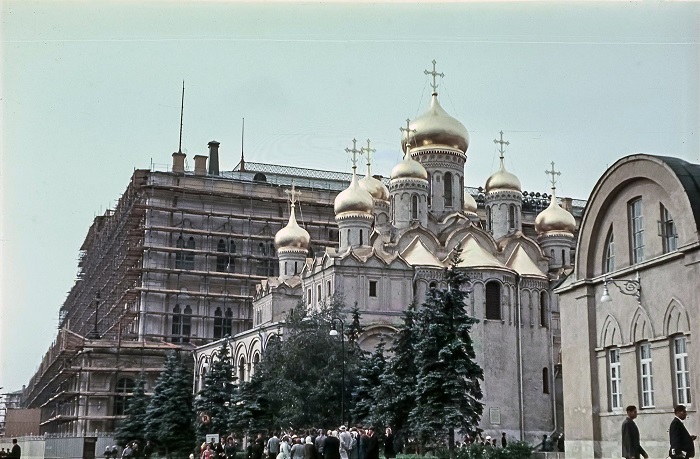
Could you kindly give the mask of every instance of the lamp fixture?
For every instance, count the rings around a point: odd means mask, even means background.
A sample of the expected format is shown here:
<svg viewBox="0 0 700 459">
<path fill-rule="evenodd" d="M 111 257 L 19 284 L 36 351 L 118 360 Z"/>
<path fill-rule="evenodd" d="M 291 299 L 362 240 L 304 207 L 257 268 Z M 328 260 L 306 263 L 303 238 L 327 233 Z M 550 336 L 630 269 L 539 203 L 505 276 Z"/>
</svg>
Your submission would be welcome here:
<svg viewBox="0 0 700 459">
<path fill-rule="evenodd" d="M 609 293 L 608 284 L 611 284 L 617 287 L 622 294 L 636 297 L 638 303 L 641 304 L 641 294 L 642 290 L 639 272 L 637 272 L 635 279 L 623 279 L 617 280 L 609 278 L 606 276 L 604 280 L 603 293 L 600 298 L 600 303 L 608 303 L 612 302 L 612 298 Z"/>
</svg>

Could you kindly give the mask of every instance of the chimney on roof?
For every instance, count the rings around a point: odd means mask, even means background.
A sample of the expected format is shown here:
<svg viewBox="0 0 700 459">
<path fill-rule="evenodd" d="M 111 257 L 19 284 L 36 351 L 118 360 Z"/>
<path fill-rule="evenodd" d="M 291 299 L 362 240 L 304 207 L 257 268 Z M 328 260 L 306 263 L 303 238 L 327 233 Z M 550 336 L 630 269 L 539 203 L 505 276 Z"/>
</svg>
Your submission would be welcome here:
<svg viewBox="0 0 700 459">
<path fill-rule="evenodd" d="M 214 140 L 213 140 L 208 143 L 209 149 L 209 161 L 208 174 L 217 176 L 220 175 L 219 162 L 219 156 L 218 151 L 220 143 Z"/>
<path fill-rule="evenodd" d="M 174 152 L 172 155 L 173 159 L 173 163 L 172 170 L 173 173 L 184 174 L 185 170 L 185 162 L 186 154 L 179 152 Z"/>
<path fill-rule="evenodd" d="M 570 213 L 572 213 L 573 209 L 573 202 L 572 198 L 568 197 L 562 199 L 562 206 L 564 209 Z"/>
<path fill-rule="evenodd" d="M 203 176 L 207 175 L 207 156 L 203 155 L 195 155 L 194 158 L 195 166 L 194 170 L 194 174 Z"/>
</svg>

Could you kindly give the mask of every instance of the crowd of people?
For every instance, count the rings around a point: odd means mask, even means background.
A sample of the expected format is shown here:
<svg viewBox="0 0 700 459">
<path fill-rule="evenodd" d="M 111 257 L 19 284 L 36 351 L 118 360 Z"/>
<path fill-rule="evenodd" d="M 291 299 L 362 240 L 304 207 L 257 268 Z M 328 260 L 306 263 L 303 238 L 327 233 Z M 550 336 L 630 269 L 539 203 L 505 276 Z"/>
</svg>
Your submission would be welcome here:
<svg viewBox="0 0 700 459">
<path fill-rule="evenodd" d="M 354 427 L 348 428 L 344 425 L 335 430 L 311 429 L 294 432 L 273 433 L 266 439 L 261 432 L 256 437 L 248 439 L 240 445 L 232 435 L 222 439 L 217 443 L 204 443 L 191 455 L 189 459 L 235 459 L 237 453 L 242 452 L 244 459 L 379 459 L 381 443 L 384 455 L 387 459 L 395 458 L 401 450 L 401 445 L 396 440 L 391 428 L 387 428 L 381 440 L 378 430 L 373 427 L 366 429 Z"/>
<path fill-rule="evenodd" d="M 18 444 L 17 438 L 12 440 L 13 445 L 11 449 L 6 450 L 3 447 L 0 451 L 0 459 L 21 459 L 21 448 Z"/>
</svg>

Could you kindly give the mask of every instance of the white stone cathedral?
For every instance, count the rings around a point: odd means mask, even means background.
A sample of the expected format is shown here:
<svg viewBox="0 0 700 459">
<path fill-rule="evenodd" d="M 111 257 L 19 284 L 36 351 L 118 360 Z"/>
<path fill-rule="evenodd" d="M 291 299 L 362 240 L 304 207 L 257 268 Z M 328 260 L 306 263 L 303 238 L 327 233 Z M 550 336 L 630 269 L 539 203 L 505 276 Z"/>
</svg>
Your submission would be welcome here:
<svg viewBox="0 0 700 459">
<path fill-rule="evenodd" d="M 542 435 L 563 431 L 559 357 L 559 312 L 556 297 L 551 291 L 569 271 L 577 223 L 572 214 L 560 206 L 554 194 L 548 207 L 536 216 L 531 238 L 523 232 L 523 193 L 519 179 L 505 169 L 503 132 L 496 143 L 500 145 L 500 168 L 485 181 L 483 207 L 479 209 L 473 196 L 463 191 L 469 136 L 466 127 L 440 107 L 433 69 L 433 90 L 428 111 L 401 128 L 404 157 L 391 171 L 388 187 L 371 174 L 371 144 L 357 150 L 356 140 L 347 151 L 353 156 L 353 174 L 349 187 L 338 194 L 333 205 L 339 232 L 339 245 L 309 259 L 310 234 L 296 221 L 295 208 L 305 204 L 296 189 L 291 191 L 289 223 L 275 235 L 280 274 L 258 284 L 253 305 L 253 329 L 232 337 L 229 341 L 241 380 L 248 380 L 270 337 L 284 332 L 285 313 L 301 301 L 315 309 L 337 292 L 349 308 L 357 303 L 366 331 L 359 341 L 363 349 L 372 349 L 381 337 L 389 342 L 403 313 L 412 302 L 421 305 L 430 287 L 444 287 L 444 271 L 458 243 L 462 249 L 460 268 L 469 276 L 472 290 L 468 298 L 468 313 L 481 321 L 472 329 L 478 361 L 484 370 L 483 392 L 484 414 L 480 423 L 486 434 L 537 441 Z M 210 357 L 221 344 L 216 342 L 199 348 L 195 354 L 196 387 L 200 384 Z M 357 153 L 363 153 L 367 163 L 366 175 L 360 179 L 356 173 Z"/>
</svg>

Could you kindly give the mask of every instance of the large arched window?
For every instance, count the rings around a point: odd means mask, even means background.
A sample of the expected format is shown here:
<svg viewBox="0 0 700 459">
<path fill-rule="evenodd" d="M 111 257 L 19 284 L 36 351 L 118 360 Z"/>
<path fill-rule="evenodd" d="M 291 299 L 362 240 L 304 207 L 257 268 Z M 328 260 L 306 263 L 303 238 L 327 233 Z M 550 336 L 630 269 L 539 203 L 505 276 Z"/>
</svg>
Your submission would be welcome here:
<svg viewBox="0 0 700 459">
<path fill-rule="evenodd" d="M 547 293 L 543 291 L 540 294 L 539 302 L 540 304 L 540 326 L 547 327 Z"/>
<path fill-rule="evenodd" d="M 128 402 L 130 397 L 133 392 L 135 385 L 133 380 L 129 378 L 120 378 L 117 382 L 115 389 L 115 393 L 119 394 L 114 396 L 114 402 L 113 409 L 114 415 L 120 416 L 125 414 L 125 411 L 128 406 Z"/>
<path fill-rule="evenodd" d="M 485 318 L 491 320 L 501 320 L 501 284 L 496 281 L 491 281 L 486 283 L 485 290 Z"/>
<path fill-rule="evenodd" d="M 183 269 L 185 257 L 185 255 L 182 251 L 178 251 L 175 255 L 175 269 Z M 185 243 L 182 234 L 177 238 L 176 245 L 177 249 L 182 249 L 185 247 Z"/>
<path fill-rule="evenodd" d="M 413 220 L 417 220 L 418 218 L 418 196 L 414 194 L 411 199 L 411 219 Z"/>
<path fill-rule="evenodd" d="M 192 309 L 188 304 L 183 311 L 177 303 L 173 309 L 171 333 L 171 341 L 175 343 L 184 343 L 189 342 L 191 334 L 192 320 Z"/>
<path fill-rule="evenodd" d="M 219 339 L 223 337 L 223 316 L 221 308 L 217 307 L 214 314 L 214 339 Z"/>
<path fill-rule="evenodd" d="M 443 184 L 444 188 L 444 197 L 445 207 L 453 207 L 453 192 L 452 173 L 448 172 L 444 174 L 444 180 Z"/>
<path fill-rule="evenodd" d="M 227 308 L 225 314 L 225 318 L 223 322 L 223 330 L 224 336 L 229 335 L 227 336 L 231 336 L 234 334 L 233 331 L 233 313 L 231 308 Z"/>
<path fill-rule="evenodd" d="M 189 252 L 185 254 L 185 263 L 183 267 L 184 269 L 188 269 L 190 270 L 194 269 L 194 262 L 195 256 L 193 252 Z M 194 237 L 189 237 L 187 244 L 187 249 L 194 250 L 196 247 L 196 245 Z"/>
<path fill-rule="evenodd" d="M 662 245 L 663 253 L 667 253 L 677 249 L 677 230 L 673 218 L 667 208 L 662 203 L 660 206 L 661 212 L 660 229 L 659 233 L 662 238 Z"/>
</svg>

